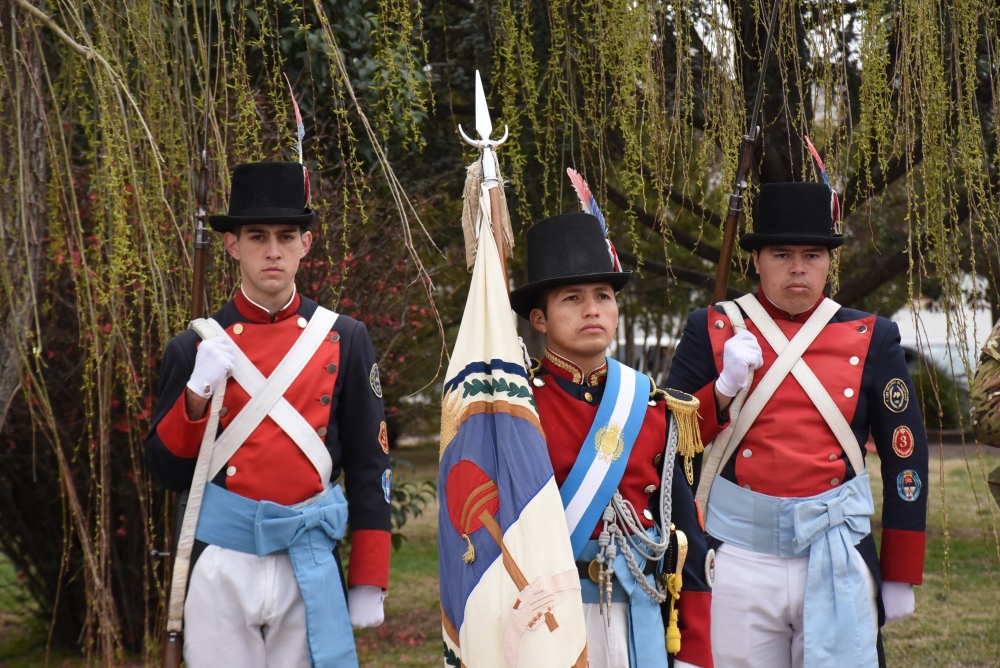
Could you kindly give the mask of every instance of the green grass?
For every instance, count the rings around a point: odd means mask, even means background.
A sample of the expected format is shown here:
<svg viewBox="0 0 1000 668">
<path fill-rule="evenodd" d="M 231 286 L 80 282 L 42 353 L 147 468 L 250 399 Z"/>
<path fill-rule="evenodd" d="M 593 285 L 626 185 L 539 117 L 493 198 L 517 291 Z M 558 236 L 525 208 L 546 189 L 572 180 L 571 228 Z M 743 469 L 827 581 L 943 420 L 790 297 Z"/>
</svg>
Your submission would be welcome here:
<svg viewBox="0 0 1000 668">
<path fill-rule="evenodd" d="M 971 445 L 965 456 L 940 459 L 932 447 L 931 475 L 921 492 L 929 494 L 928 541 L 924 585 L 916 589 L 916 612 L 911 618 L 884 628 L 888 666 L 988 668 L 1000 665 L 1000 553 L 995 527 L 1000 526 L 1000 511 L 987 490 L 984 474 L 1000 464 L 1000 452 L 982 455 Z M 366 668 L 441 666 L 440 614 L 437 579 L 437 509 L 436 504 L 405 524 L 403 546 L 392 554 L 389 597 L 385 601 L 386 622 L 380 627 L 356 632 L 360 664 Z M 32 633 L 30 625 L 14 626 L 14 634 L 0 635 L 0 665 L 21 668 L 44 666 L 44 633 Z M 431 443 L 393 453 L 413 464 L 413 471 L 397 465 L 397 479 L 437 479 L 437 444 Z M 0 621 L 14 614 L 23 625 L 23 601 L 19 598 L 16 573 L 0 558 Z M 881 490 L 877 456 L 870 456 L 869 463 L 876 503 L 880 506 Z M 72 667 L 82 665 L 78 658 L 51 657 L 48 666 Z"/>
<path fill-rule="evenodd" d="M 964 457 L 939 458 L 932 447 L 930 479 L 922 493 L 928 492 L 928 539 L 923 586 L 915 588 L 916 610 L 912 617 L 883 629 L 888 666 L 919 666 L 933 668 L 986 668 L 1000 665 L 1000 559 L 998 555 L 997 527 L 1000 523 L 1000 511 L 987 488 L 985 475 L 1000 463 L 1000 455 L 990 451 L 983 455 L 970 443 Z M 879 459 L 870 456 L 869 464 L 877 506 L 881 505 L 881 482 L 877 475 Z"/>
</svg>

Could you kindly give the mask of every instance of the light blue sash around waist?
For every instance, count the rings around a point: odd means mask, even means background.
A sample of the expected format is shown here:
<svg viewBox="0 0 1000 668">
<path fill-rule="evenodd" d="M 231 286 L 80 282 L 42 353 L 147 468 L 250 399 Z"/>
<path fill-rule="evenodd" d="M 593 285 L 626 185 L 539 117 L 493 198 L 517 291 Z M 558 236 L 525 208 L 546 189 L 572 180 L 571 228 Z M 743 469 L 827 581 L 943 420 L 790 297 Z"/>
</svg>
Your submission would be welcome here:
<svg viewBox="0 0 1000 668">
<path fill-rule="evenodd" d="M 722 541 L 748 550 L 786 558 L 809 556 L 804 609 L 805 665 L 814 668 L 853 666 L 861 668 L 878 665 L 875 633 L 868 600 L 868 592 L 860 560 L 853 557 L 854 546 L 870 532 L 870 515 L 875 511 L 867 472 L 840 486 L 813 497 L 797 498 L 772 497 L 750 491 L 720 477 L 715 479 L 706 515 L 706 531 Z"/>
<path fill-rule="evenodd" d="M 668 665 L 665 637 L 665 628 L 662 619 L 660 605 L 652 600 L 638 584 L 627 564 L 624 555 L 619 551 L 612 565 L 614 571 L 612 599 L 614 605 L 628 604 L 630 668 L 660 668 Z M 586 603 L 598 603 L 600 594 L 596 583 L 589 579 L 581 578 L 582 599 Z M 592 540 L 586 543 L 579 557 L 580 561 L 590 561 L 597 556 L 599 549 L 598 541 Z M 640 554 L 633 552 L 636 562 L 641 570 L 645 565 L 645 560 Z M 658 535 L 655 529 L 649 529 L 646 533 L 655 539 Z M 655 574 L 645 576 L 651 584 L 655 582 Z"/>
<path fill-rule="evenodd" d="M 348 513 L 347 502 L 340 487 L 329 485 L 321 495 L 295 506 L 285 506 L 266 501 L 258 502 L 230 492 L 215 484 L 207 484 L 195 536 L 198 540 L 221 547 L 259 556 L 278 553 L 288 553 L 305 605 L 308 643 L 313 668 L 349 667 L 358 665 L 352 630 L 346 604 L 346 598 L 333 550 L 344 534 Z"/>
</svg>

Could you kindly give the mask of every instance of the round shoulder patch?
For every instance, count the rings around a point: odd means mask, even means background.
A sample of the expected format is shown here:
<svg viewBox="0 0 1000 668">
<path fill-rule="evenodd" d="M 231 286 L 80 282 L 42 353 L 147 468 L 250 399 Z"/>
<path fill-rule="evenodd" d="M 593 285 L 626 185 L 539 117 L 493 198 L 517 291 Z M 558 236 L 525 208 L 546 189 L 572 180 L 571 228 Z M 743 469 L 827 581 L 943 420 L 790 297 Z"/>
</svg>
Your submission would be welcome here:
<svg viewBox="0 0 1000 668">
<path fill-rule="evenodd" d="M 912 432 L 909 427 L 905 425 L 901 425 L 894 430 L 892 441 L 892 447 L 897 456 L 901 458 L 907 458 L 911 456 L 914 450 L 914 438 Z"/>
<path fill-rule="evenodd" d="M 918 474 L 913 470 L 908 469 L 901 472 L 897 477 L 897 490 L 898 494 L 904 501 L 911 502 L 916 501 L 919 497 L 922 488 L 922 484 Z"/>
<path fill-rule="evenodd" d="M 384 421 L 382 421 L 379 428 L 378 439 L 380 445 L 382 450 L 385 454 L 389 454 L 389 444 L 387 432 L 387 423 Z"/>
<path fill-rule="evenodd" d="M 893 378 L 887 384 L 883 392 L 883 399 L 886 406 L 891 412 L 900 413 L 906 410 L 909 402 L 909 396 L 908 389 L 905 382 L 898 378 Z"/>
<path fill-rule="evenodd" d="M 381 479 L 381 483 L 386 503 L 391 503 L 392 477 L 392 473 L 391 469 L 386 469 L 383 473 Z"/>
<path fill-rule="evenodd" d="M 370 385 L 374 393 L 378 398 L 382 398 L 382 391 L 377 363 L 372 366 L 369 377 Z"/>
<path fill-rule="evenodd" d="M 714 549 L 709 549 L 706 554 L 705 567 L 705 575 L 707 587 L 712 587 L 714 582 L 715 572 L 715 553 Z"/>
</svg>

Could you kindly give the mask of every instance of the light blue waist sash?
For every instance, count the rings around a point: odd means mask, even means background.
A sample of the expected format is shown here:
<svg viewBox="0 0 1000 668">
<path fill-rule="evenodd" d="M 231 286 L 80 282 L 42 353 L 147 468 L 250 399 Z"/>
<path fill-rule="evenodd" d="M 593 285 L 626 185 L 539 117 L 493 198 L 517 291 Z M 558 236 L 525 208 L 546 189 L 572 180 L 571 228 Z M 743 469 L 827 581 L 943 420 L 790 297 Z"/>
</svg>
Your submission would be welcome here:
<svg viewBox="0 0 1000 668">
<path fill-rule="evenodd" d="M 722 541 L 748 550 L 787 558 L 805 556 L 809 557 L 804 608 L 805 665 L 814 668 L 853 666 L 861 668 L 878 665 L 875 632 L 868 600 L 868 592 L 860 560 L 853 557 L 854 546 L 870 532 L 870 515 L 875 511 L 867 472 L 839 487 L 813 497 L 797 498 L 772 497 L 750 491 L 720 477 L 715 478 L 706 516 L 706 531 Z"/>
<path fill-rule="evenodd" d="M 198 540 L 221 547 L 259 556 L 280 553 L 288 553 L 305 605 L 308 643 L 313 668 L 358 666 L 352 630 L 346 604 L 346 598 L 333 550 L 344 534 L 348 513 L 347 502 L 339 486 L 328 486 L 321 495 L 295 506 L 285 506 L 266 501 L 258 502 L 228 491 L 214 484 L 207 484 L 195 536 Z"/>
<path fill-rule="evenodd" d="M 668 665 L 665 638 L 665 628 L 663 624 L 660 607 L 641 589 L 628 566 L 620 550 L 612 564 L 614 571 L 612 598 L 613 604 L 628 604 L 630 668 L 660 668 Z M 589 579 L 581 578 L 582 599 L 587 603 L 599 603 L 598 584 Z M 589 539 L 578 558 L 582 561 L 591 561 L 597 556 L 599 549 L 598 541 Z M 634 552 L 635 560 L 641 570 L 645 566 L 645 558 Z M 655 575 L 651 574 L 645 577 L 651 584 L 655 582 Z M 646 532 L 652 536 L 658 535 L 653 528 Z"/>
</svg>

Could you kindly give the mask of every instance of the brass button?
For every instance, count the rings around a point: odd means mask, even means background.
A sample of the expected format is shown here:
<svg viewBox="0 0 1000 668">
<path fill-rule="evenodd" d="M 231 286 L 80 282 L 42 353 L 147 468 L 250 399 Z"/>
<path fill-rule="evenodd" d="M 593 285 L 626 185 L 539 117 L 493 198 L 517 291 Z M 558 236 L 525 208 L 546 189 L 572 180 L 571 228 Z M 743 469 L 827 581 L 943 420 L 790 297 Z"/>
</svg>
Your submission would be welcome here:
<svg viewBox="0 0 1000 668">
<path fill-rule="evenodd" d="M 542 378 L 536 377 L 532 379 L 532 384 L 536 387 L 540 388 L 544 386 L 545 382 Z"/>
<path fill-rule="evenodd" d="M 327 371 L 332 374 L 336 372 L 337 370 L 337 365 L 333 363 L 332 363 L 327 366 Z"/>
<path fill-rule="evenodd" d="M 748 484 L 744 484 L 743 487 L 744 489 L 749 490 L 751 489 L 751 486 Z"/>
<path fill-rule="evenodd" d="M 858 332 L 864 334 L 862 333 L 866 333 L 868 329 L 867 326 L 863 325 L 858 328 Z"/>
<path fill-rule="evenodd" d="M 339 333 L 335 332 L 333 332 L 330 337 L 330 341 L 331 343 L 335 343 L 339 341 L 340 339 Z"/>
<path fill-rule="evenodd" d="M 321 427 L 317 429 L 317 434 L 322 438 L 326 436 L 327 432 L 327 428 L 325 427 Z"/>
<path fill-rule="evenodd" d="M 857 356 L 852 356 L 849 361 L 851 365 L 855 365 L 859 364 L 860 360 Z"/>
<path fill-rule="evenodd" d="M 829 461 L 834 462 L 832 461 L 836 461 L 839 458 L 837 454 L 833 453 L 829 455 Z"/>
<path fill-rule="evenodd" d="M 753 452 L 749 449 L 744 449 L 742 453 L 743 458 L 748 458 L 752 457 Z"/>
<path fill-rule="evenodd" d="M 840 482 L 839 478 L 834 478 L 830 480 L 831 487 L 832 486 L 837 486 Z"/>
<path fill-rule="evenodd" d="M 234 334 L 238 335 L 242 333 L 244 329 L 244 326 L 240 323 L 238 323 L 234 325 L 233 330 Z"/>
<path fill-rule="evenodd" d="M 305 328 L 307 324 L 307 322 L 305 318 L 301 316 L 297 319 L 297 324 L 299 328 Z"/>
<path fill-rule="evenodd" d="M 584 392 L 584 397 L 587 402 L 593 402 L 593 395 L 589 392 Z"/>
<path fill-rule="evenodd" d="M 227 476 L 231 477 L 235 475 L 237 471 L 236 467 L 231 465 L 227 468 L 226 472 Z"/>
<path fill-rule="evenodd" d="M 649 406 L 655 407 L 656 405 L 656 401 L 654 400 L 649 400 L 648 403 Z"/>
<path fill-rule="evenodd" d="M 331 400 L 330 396 L 328 395 L 323 395 L 320 399 L 320 403 L 325 406 L 330 404 Z"/>
<path fill-rule="evenodd" d="M 657 489 L 656 485 L 650 484 L 651 485 L 647 485 L 644 489 L 644 492 L 648 495 L 654 493 Z"/>
<path fill-rule="evenodd" d="M 653 516 L 651 512 L 648 508 L 647 508 L 643 510 L 643 515 L 647 520 L 651 521 L 653 520 Z"/>
<path fill-rule="evenodd" d="M 227 407 L 223 406 L 224 407 L 221 407 L 219 411 L 219 415 L 220 417 L 224 417 L 228 414 L 229 410 Z"/>
<path fill-rule="evenodd" d="M 721 320 L 716 320 L 714 324 L 715 328 L 718 330 L 720 330 L 724 328 L 724 322 Z"/>
<path fill-rule="evenodd" d="M 854 396 L 854 390 L 850 388 L 848 388 L 844 390 L 844 396 L 848 398 L 850 398 Z"/>
<path fill-rule="evenodd" d="M 658 454 L 656 455 L 655 455 L 652 461 L 654 466 L 659 467 L 663 459 L 663 455 L 662 454 Z"/>
</svg>

